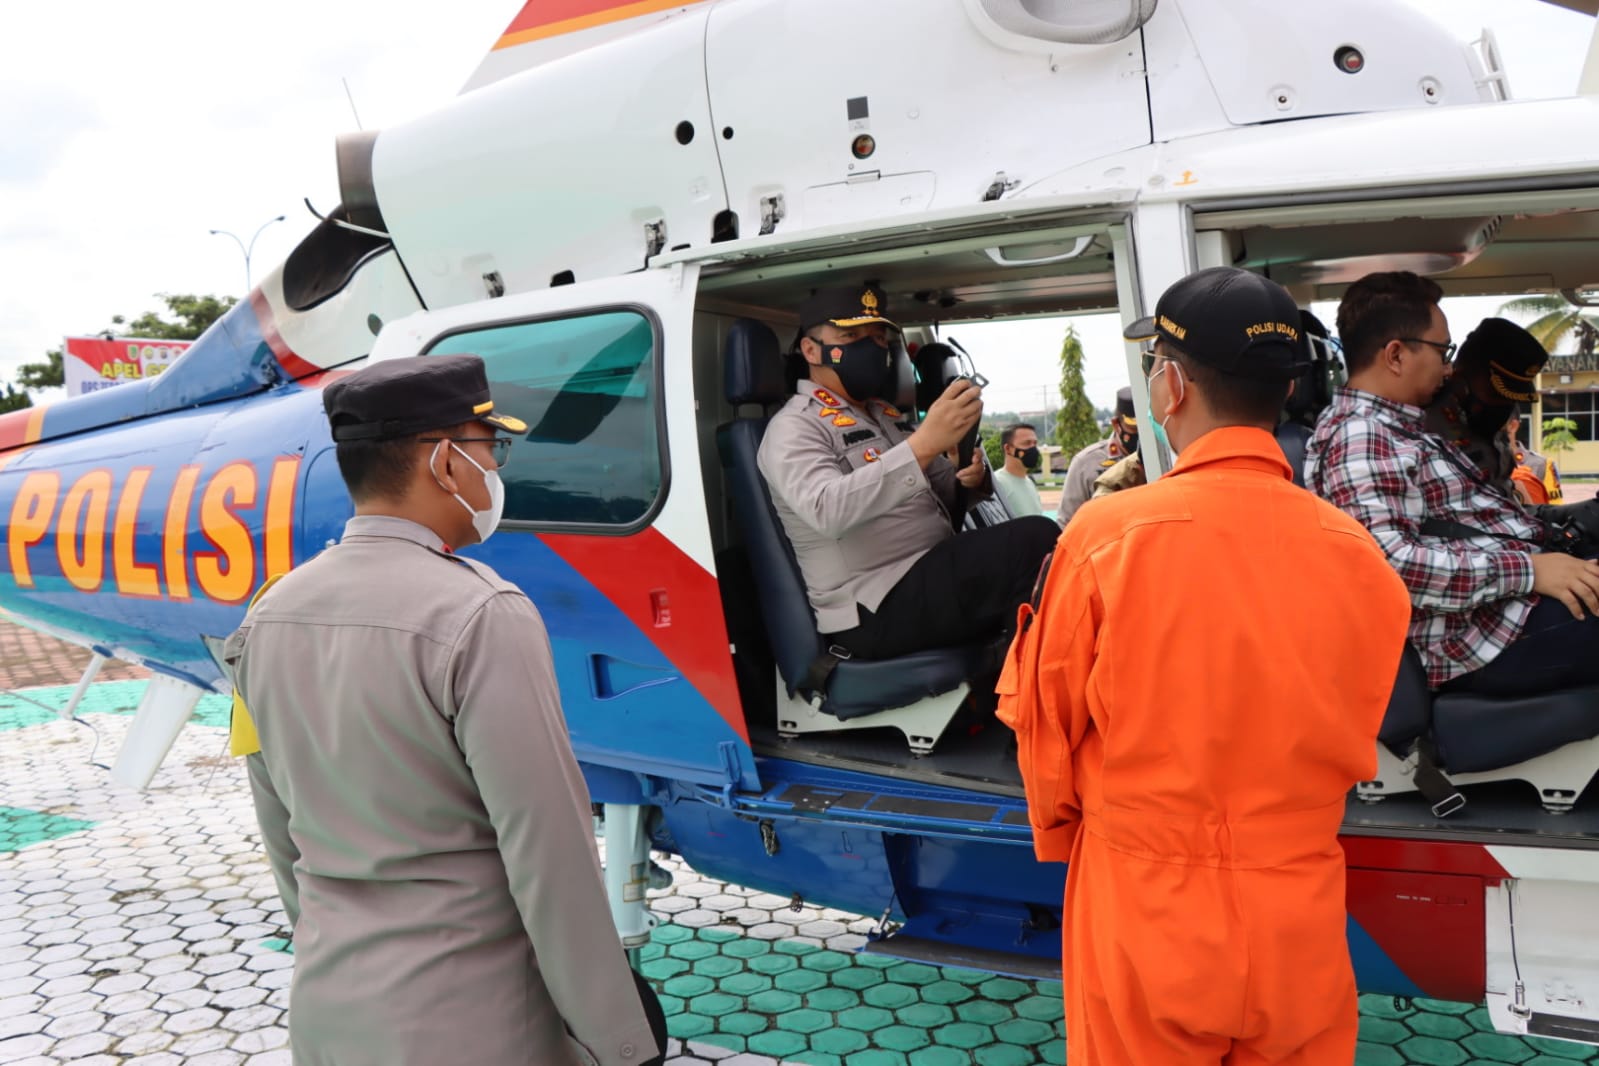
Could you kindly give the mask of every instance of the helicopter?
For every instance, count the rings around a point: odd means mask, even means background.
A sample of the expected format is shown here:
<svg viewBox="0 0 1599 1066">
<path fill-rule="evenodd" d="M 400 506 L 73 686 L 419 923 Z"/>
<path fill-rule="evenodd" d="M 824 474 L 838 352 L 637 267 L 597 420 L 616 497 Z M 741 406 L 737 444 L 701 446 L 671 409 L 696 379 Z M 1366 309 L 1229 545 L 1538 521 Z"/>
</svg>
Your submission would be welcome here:
<svg viewBox="0 0 1599 1066">
<path fill-rule="evenodd" d="M 816 285 L 872 279 L 903 329 L 898 398 L 915 406 L 916 361 L 957 323 L 1110 312 L 1131 323 L 1175 280 L 1203 266 L 1236 265 L 1272 276 L 1308 307 L 1375 269 L 1415 269 L 1455 296 L 1548 293 L 1599 303 L 1599 70 L 1570 99 L 1515 101 L 1491 32 L 1469 47 L 1410 10 L 1379 0 L 1288 6 L 1265 0 L 942 0 L 716 0 L 532 2 L 517 16 L 460 96 L 403 125 L 342 136 L 335 146 L 339 202 L 281 264 L 159 376 L 0 417 L 0 613 L 95 652 L 154 672 L 111 775 L 134 789 L 147 784 L 202 693 L 230 690 L 219 649 L 261 584 L 338 541 L 352 508 L 338 473 L 319 389 L 352 369 L 387 358 L 472 351 L 485 359 L 497 406 L 531 426 L 505 466 L 506 515 L 493 541 L 466 551 L 527 591 L 547 625 L 573 746 L 605 825 L 607 893 L 625 946 L 647 940 L 650 852 L 674 853 L 705 875 L 883 919 L 867 951 L 1013 974 L 1057 973 L 1064 867 L 1035 862 L 1019 774 L 1000 731 L 951 728 L 977 679 L 960 649 L 874 663 L 842 663 L 822 686 L 804 677 L 821 639 L 753 462 L 799 302 Z M 1599 808 L 1583 791 L 1599 769 L 1595 693 L 1558 693 L 1550 706 L 1461 707 L 1422 688 L 1385 729 L 1377 777 L 1352 793 L 1344 826 L 1350 947 L 1362 991 L 1487 1003 L 1502 1030 L 1599 1043 Z M 1456 810 L 1420 790 L 1415 740 L 1434 741 Z M 1283 640 L 1315 640 L 1316 608 L 1283 590 Z M 806 58 L 801 75 L 771 69 L 772 42 Z M 843 46 L 862 32 L 893 44 L 863 56 Z M 1145 468 L 1157 476 L 1165 460 L 1144 432 Z"/>
</svg>

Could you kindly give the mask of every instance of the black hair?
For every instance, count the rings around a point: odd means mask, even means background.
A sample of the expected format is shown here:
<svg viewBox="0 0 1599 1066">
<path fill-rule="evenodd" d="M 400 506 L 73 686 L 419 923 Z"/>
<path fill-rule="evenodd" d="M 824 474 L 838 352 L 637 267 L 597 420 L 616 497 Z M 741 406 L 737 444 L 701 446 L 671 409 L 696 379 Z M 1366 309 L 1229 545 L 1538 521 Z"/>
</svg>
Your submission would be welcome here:
<svg viewBox="0 0 1599 1066">
<path fill-rule="evenodd" d="M 1224 422 L 1245 425 L 1276 426 L 1289 393 L 1291 382 L 1265 380 L 1226 373 L 1199 362 L 1166 341 L 1163 345 L 1176 356 L 1183 373 L 1199 387 L 1203 401 L 1213 417 Z"/>
<path fill-rule="evenodd" d="M 1009 446 L 1012 442 L 1014 435 L 1018 430 L 1025 429 L 1033 430 L 1036 434 L 1037 431 L 1034 425 L 1026 423 L 1017 423 L 1006 427 L 1001 431 L 1000 440 L 1002 447 Z"/>
<path fill-rule="evenodd" d="M 1350 375 L 1361 372 L 1373 364 L 1379 351 L 1393 339 L 1418 336 L 1430 327 L 1432 309 L 1442 299 L 1443 291 L 1436 282 L 1409 271 L 1370 273 L 1350 286 L 1339 304 L 1336 321 L 1345 361 Z"/>
<path fill-rule="evenodd" d="M 398 438 L 379 440 L 350 440 L 336 442 L 336 458 L 341 475 L 353 500 L 359 502 L 375 499 L 399 499 L 405 495 L 415 470 L 418 458 L 417 436 L 407 436 Z"/>
</svg>

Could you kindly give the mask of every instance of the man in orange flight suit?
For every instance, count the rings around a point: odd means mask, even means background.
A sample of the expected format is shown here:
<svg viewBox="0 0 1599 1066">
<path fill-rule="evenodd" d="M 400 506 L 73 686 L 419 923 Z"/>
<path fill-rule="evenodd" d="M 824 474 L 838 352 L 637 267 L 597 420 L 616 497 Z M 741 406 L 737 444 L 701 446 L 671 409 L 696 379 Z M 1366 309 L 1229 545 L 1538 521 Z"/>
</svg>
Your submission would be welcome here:
<svg viewBox="0 0 1599 1066">
<path fill-rule="evenodd" d="M 1270 428 L 1309 352 L 1299 335 L 1300 312 L 1282 287 L 1245 271 L 1218 267 L 1178 281 L 1126 336 L 1157 341 L 1145 358 L 1153 419 L 1179 457 L 1171 473 L 1155 483 L 1086 503 L 1060 539 L 1036 607 L 1025 605 L 999 688 L 999 716 L 1015 730 L 1038 858 L 1068 862 L 1063 951 L 1069 1060 L 1074 1066 L 1281 1063 L 1349 1066 L 1355 1055 L 1358 1004 L 1345 933 L 1345 867 L 1337 837 L 1349 788 L 1375 773 L 1376 736 L 1395 677 L 1411 610 L 1406 589 L 1364 527 L 1294 484 Z"/>
</svg>

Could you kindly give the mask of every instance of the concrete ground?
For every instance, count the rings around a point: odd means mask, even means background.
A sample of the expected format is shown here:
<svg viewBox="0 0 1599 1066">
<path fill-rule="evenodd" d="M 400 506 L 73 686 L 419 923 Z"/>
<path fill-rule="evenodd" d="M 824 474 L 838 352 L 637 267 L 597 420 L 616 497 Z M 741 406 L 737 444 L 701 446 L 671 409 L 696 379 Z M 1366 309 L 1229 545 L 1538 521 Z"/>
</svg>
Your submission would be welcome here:
<svg viewBox="0 0 1599 1066">
<path fill-rule="evenodd" d="M 85 656 L 0 621 L 0 693 L 21 682 L 46 685 L 0 696 L 0 1064 L 7 1066 L 288 1066 L 286 1007 L 294 957 L 281 951 L 285 924 L 255 828 L 242 764 L 223 755 L 228 701 L 206 696 L 149 790 L 138 795 L 110 786 L 106 773 L 145 683 L 127 676 L 93 686 L 74 723 L 57 718 Z M 674 884 L 650 897 L 659 925 L 640 965 L 669 1013 L 674 1066 L 776 1066 L 781 1062 L 831 1066 L 1024 1066 L 1065 1061 L 1060 986 L 859 954 L 875 919 L 810 907 L 699 876 L 670 860 Z M 1492 1033 L 1481 1007 L 1367 996 L 1362 998 L 1361 1066 L 1524 1063 L 1533 1066 L 1594 1060 L 1599 1049 L 1545 1040 L 1519 1040 Z"/>
</svg>

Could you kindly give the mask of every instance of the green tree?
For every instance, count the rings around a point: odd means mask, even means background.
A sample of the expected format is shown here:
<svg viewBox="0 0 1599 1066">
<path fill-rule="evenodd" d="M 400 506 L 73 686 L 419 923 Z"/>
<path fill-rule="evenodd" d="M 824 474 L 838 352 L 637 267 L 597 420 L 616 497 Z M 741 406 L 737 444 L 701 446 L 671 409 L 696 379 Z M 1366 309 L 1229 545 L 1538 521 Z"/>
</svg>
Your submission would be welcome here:
<svg viewBox="0 0 1599 1066">
<path fill-rule="evenodd" d="M 1060 387 L 1061 403 L 1053 429 L 1054 441 L 1068 457 L 1103 437 L 1102 429 L 1095 416 L 1095 408 L 1086 395 L 1084 379 L 1084 354 L 1081 340 L 1074 325 L 1068 325 L 1060 353 L 1061 376 Z"/>
<path fill-rule="evenodd" d="M 17 390 L 14 386 L 6 385 L 4 395 L 0 395 L 0 413 L 14 411 L 31 407 L 33 402 L 27 392 Z"/>
<path fill-rule="evenodd" d="M 1500 306 L 1499 314 L 1520 316 L 1531 315 L 1538 316 L 1524 327 L 1553 355 L 1558 347 L 1569 338 L 1575 338 L 1575 351 L 1569 354 L 1580 356 L 1592 356 L 1599 344 L 1599 319 L 1569 301 L 1562 295 L 1551 293 L 1514 299 Z"/>
<path fill-rule="evenodd" d="M 1000 438 L 1002 427 L 984 426 L 980 432 L 980 442 L 986 456 L 991 469 L 998 470 L 1004 467 L 1004 457 Z"/>
<path fill-rule="evenodd" d="M 17 382 L 23 389 L 32 392 L 64 385 L 63 353 L 60 348 L 48 350 L 44 362 L 22 364 L 18 369 Z"/>
<path fill-rule="evenodd" d="M 1558 460 L 1560 455 L 1573 449 L 1577 443 L 1576 431 L 1578 427 L 1574 420 L 1560 417 L 1543 420 L 1542 425 L 1541 450 L 1552 460 Z"/>
</svg>

